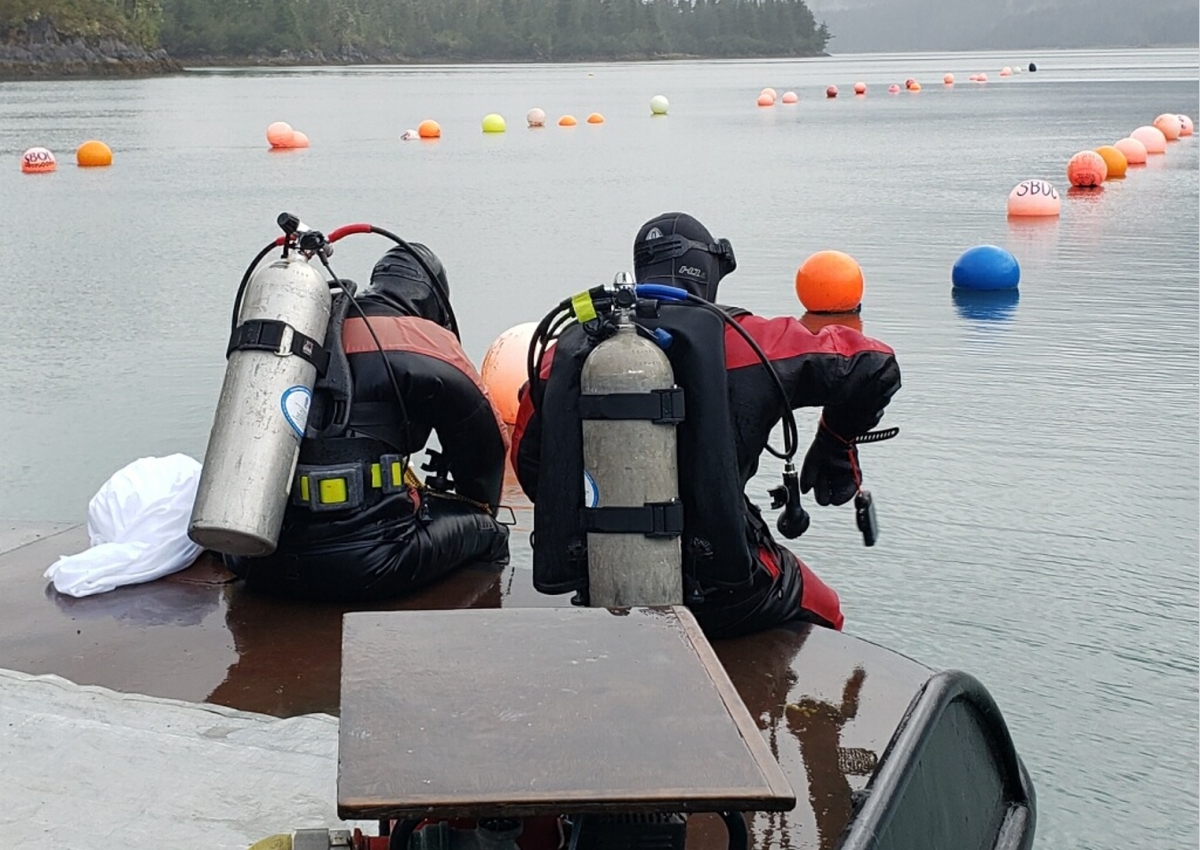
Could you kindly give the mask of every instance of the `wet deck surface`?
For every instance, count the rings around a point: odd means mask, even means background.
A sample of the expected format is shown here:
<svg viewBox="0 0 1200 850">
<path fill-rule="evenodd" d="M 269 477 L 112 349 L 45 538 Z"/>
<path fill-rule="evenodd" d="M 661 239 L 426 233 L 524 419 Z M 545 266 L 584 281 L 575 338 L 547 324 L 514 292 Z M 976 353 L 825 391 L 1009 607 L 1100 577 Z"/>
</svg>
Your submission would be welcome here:
<svg viewBox="0 0 1200 850">
<path fill-rule="evenodd" d="M 545 597 L 532 590 L 529 571 L 512 565 L 502 570 L 462 570 L 432 587 L 391 603 L 354 606 L 309 604 L 278 600 L 249 592 L 208 553 L 190 568 L 158 581 L 81 599 L 58 595 L 41 575 L 61 555 L 82 551 L 89 543 L 83 526 L 8 523 L 0 528 L 0 666 L 32 674 L 53 673 L 81 684 L 96 684 L 122 691 L 217 704 L 284 717 L 315 712 L 338 713 L 343 613 L 354 610 L 427 610 L 569 606 L 569 596 Z M 931 673 L 926 667 L 881 647 L 824 629 L 797 626 L 715 643 L 713 647 L 800 800 L 793 812 L 756 814 L 752 826 L 757 848 L 830 848 L 850 814 L 850 792 L 863 787 L 914 694 Z M 697 824 L 697 840 L 723 841 L 722 827 Z"/>
</svg>

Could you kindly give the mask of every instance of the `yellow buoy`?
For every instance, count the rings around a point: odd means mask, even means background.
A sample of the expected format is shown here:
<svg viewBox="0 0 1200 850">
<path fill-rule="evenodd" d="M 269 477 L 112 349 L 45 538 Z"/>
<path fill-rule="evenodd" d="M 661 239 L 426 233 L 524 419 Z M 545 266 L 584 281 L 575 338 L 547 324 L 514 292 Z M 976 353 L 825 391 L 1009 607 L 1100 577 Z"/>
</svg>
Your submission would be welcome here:
<svg viewBox="0 0 1200 850">
<path fill-rule="evenodd" d="M 1107 175 L 1106 179 L 1123 178 L 1126 174 L 1128 162 L 1123 152 L 1114 146 L 1101 146 L 1094 150 L 1104 159 L 1107 169 Z"/>
<path fill-rule="evenodd" d="M 102 142 L 94 140 L 89 140 L 80 145 L 76 152 L 77 164 L 82 167 L 92 167 L 111 166 L 113 159 L 113 155 L 109 146 Z"/>
<path fill-rule="evenodd" d="M 482 129 L 484 133 L 502 133 L 506 131 L 506 123 L 504 118 L 500 114 L 492 113 L 485 116 L 482 121 Z"/>
</svg>

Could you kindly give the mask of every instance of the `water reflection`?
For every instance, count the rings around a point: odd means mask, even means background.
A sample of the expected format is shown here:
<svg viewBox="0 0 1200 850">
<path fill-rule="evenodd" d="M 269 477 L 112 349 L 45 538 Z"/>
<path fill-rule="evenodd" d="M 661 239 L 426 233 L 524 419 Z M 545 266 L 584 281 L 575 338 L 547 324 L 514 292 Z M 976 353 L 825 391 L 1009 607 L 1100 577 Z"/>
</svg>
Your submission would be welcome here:
<svg viewBox="0 0 1200 850">
<path fill-rule="evenodd" d="M 814 333 L 818 333 L 827 326 L 843 326 L 862 333 L 864 328 L 861 313 L 839 313 L 835 314 L 815 313 L 810 311 L 803 314 L 800 321 L 807 329 Z"/>
<path fill-rule="evenodd" d="M 953 288 L 952 297 L 956 310 L 962 318 L 975 321 L 998 322 L 1010 320 L 1015 313 L 1019 300 L 1019 290 L 1016 288 L 1004 290 L 970 290 L 962 288 Z"/>
<path fill-rule="evenodd" d="M 45 596 L 52 601 L 63 614 L 73 619 L 98 620 L 112 619 L 134 626 L 198 626 L 220 606 L 223 580 L 218 576 L 209 581 L 172 580 L 168 578 L 80 598 L 58 593 L 50 583 L 45 587 Z"/>
</svg>

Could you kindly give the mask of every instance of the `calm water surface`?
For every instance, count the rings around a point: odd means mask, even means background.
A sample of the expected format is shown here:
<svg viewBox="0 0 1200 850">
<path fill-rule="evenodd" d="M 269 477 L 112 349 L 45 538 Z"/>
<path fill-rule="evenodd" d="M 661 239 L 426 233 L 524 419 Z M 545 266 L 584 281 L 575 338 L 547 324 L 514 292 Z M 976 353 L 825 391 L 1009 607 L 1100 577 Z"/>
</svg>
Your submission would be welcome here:
<svg viewBox="0 0 1200 850">
<path fill-rule="evenodd" d="M 875 492 L 884 536 L 873 550 L 861 547 L 850 508 L 818 510 L 797 551 L 841 592 L 850 630 L 937 666 L 968 669 L 986 683 L 1003 708 L 1040 794 L 1039 848 L 1188 848 L 1197 846 L 1198 351 L 1198 157 L 1193 137 L 1098 193 L 1065 197 L 1061 221 L 1019 225 L 1005 220 L 1005 195 L 1019 179 L 1047 178 L 1065 190 L 1064 164 L 1075 151 L 1111 143 L 1165 111 L 1199 114 L 1195 50 L 1013 54 L 882 55 L 771 62 L 199 72 L 172 79 L 0 84 L 0 250 L 9 267 L 1 292 L 0 518 L 83 520 L 89 496 L 117 468 L 138 456 L 183 451 L 202 458 L 223 370 L 228 311 L 239 276 L 286 208 L 319 228 L 365 219 L 431 245 L 446 262 L 468 352 L 477 360 L 502 329 L 539 317 L 562 297 L 629 268 L 632 236 L 642 220 L 668 209 L 688 210 L 734 242 L 742 268 L 723 285 L 723 300 L 768 313 L 798 313 L 791 276 L 810 252 L 832 247 L 853 253 L 866 273 L 864 330 L 896 347 L 905 381 L 884 422 L 902 427 L 902 439 L 862 450 L 867 484 Z M 960 252 L 980 242 L 1007 246 L 1023 265 L 1019 303 L 965 303 L 951 297 L 949 271 Z M 333 268 L 363 282 L 383 243 L 362 237 L 340 244 Z M 527 131 L 521 116 L 535 104 L 551 115 L 603 112 L 606 125 Z M 310 150 L 269 155 L 262 132 L 271 120 L 288 120 L 314 141 Z M 77 170 L 71 152 L 89 137 L 105 139 L 117 154 L 113 169 Z M 50 147 L 61 159 L 56 175 L 19 175 L 18 154 L 33 144 Z M 439 143 L 399 143 L 398 134 L 431 116 L 444 127 Z M 798 106 L 756 109 L 754 97 L 764 85 L 800 93 Z M 824 87 L 868 82 L 868 97 L 825 100 Z M 478 121 L 492 110 L 508 116 L 509 133 L 484 137 Z M 671 98 L 670 117 L 651 119 L 646 103 L 657 92 Z M 527 558 L 528 509 L 518 510 L 517 558 Z M 886 86 L 913 76 L 926 88 L 888 97 Z M 1033 61 L 1041 70 L 1001 80 L 998 68 Z M 773 466 L 754 485 L 761 497 L 778 476 Z M 991 75 L 987 86 L 965 82 L 979 70 Z M 945 71 L 962 81 L 951 90 L 939 84 Z"/>
</svg>

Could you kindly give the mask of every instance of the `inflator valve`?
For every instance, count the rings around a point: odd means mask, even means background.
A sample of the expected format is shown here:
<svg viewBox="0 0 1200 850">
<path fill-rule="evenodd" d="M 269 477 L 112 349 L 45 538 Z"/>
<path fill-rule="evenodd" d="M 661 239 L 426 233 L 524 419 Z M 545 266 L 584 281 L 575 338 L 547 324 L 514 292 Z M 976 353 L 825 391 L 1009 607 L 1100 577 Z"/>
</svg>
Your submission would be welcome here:
<svg viewBox="0 0 1200 850">
<path fill-rule="evenodd" d="M 778 531 L 787 539 L 794 539 L 804 534 L 810 524 L 810 517 L 800 503 L 800 487 L 794 463 L 790 460 L 785 463 L 782 485 L 769 491 L 772 498 L 771 509 L 784 508 L 777 522 Z"/>
</svg>

